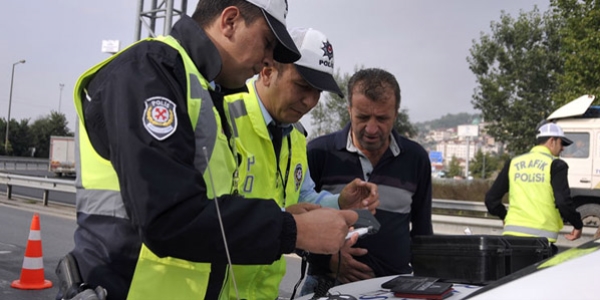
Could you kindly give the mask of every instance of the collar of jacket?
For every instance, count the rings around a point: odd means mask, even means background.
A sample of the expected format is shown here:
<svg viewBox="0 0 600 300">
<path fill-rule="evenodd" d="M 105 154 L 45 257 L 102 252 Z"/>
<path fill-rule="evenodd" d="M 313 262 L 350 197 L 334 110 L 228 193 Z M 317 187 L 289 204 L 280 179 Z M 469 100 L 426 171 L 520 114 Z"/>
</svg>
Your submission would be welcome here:
<svg viewBox="0 0 600 300">
<path fill-rule="evenodd" d="M 536 145 L 529 151 L 532 152 L 536 152 L 545 154 L 550 156 L 554 158 L 555 157 L 552 153 L 550 149 L 544 145 Z"/>
<path fill-rule="evenodd" d="M 203 30 L 192 18 L 183 14 L 173 27 L 170 34 L 172 36 L 180 43 L 192 60 L 198 69 L 199 72 L 204 76 L 207 81 L 212 82 L 221 71 L 222 65 L 222 61 L 219 53 L 216 47 Z"/>
</svg>

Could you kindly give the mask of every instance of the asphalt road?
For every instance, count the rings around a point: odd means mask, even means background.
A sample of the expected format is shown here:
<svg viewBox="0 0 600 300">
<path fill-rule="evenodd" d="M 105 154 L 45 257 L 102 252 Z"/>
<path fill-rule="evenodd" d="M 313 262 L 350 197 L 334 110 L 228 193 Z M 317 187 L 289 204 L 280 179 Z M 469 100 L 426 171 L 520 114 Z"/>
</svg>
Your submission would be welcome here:
<svg viewBox="0 0 600 300">
<path fill-rule="evenodd" d="M 73 233 L 75 229 L 74 194 L 70 193 L 50 192 L 50 207 L 41 206 L 41 191 L 32 189 L 13 187 L 13 195 L 20 195 L 14 198 L 24 198 L 38 199 L 37 201 L 27 200 L 7 200 L 5 196 L 0 195 L 0 299 L 12 300 L 29 299 L 53 299 L 57 292 L 57 283 L 54 269 L 60 257 L 61 257 L 73 248 Z M 43 249 L 44 253 L 45 278 L 53 282 L 54 286 L 50 289 L 31 291 L 14 289 L 9 286 L 13 280 L 19 279 L 31 221 L 34 212 L 38 212 L 40 216 Z M 280 299 L 289 299 L 296 283 L 300 277 L 300 259 L 294 255 L 285 257 L 287 264 L 287 272 L 280 286 Z M 28 176 L 34 176 L 56 178 L 53 174 L 43 170 L 0 170 L 0 172 L 6 172 Z M 558 251 L 564 251 L 567 247 L 560 247 Z M 0 189 L 5 189 L 1 184 Z"/>
<path fill-rule="evenodd" d="M 73 234 L 75 227 L 74 212 L 71 216 L 49 209 L 36 209 L 34 205 L 25 203 L 18 206 L 12 203 L 2 200 L 0 204 L 0 247 L 0 299 L 12 300 L 29 299 L 35 300 L 40 299 L 54 299 L 57 292 L 54 270 L 60 257 L 61 257 L 73 248 Z M 45 278 L 55 283 L 52 288 L 41 290 L 20 290 L 9 287 L 12 281 L 20 278 L 21 270 L 31 222 L 34 212 L 39 212 L 43 252 L 44 270 Z"/>
<path fill-rule="evenodd" d="M 0 299 L 6 300 L 39 299 L 54 299 L 57 292 L 57 279 L 54 271 L 59 259 L 73 248 L 73 233 L 76 226 L 74 208 L 61 206 L 55 204 L 45 207 L 38 202 L 18 200 L 7 200 L 4 196 L 0 196 Z M 11 281 L 19 279 L 20 275 L 32 217 L 35 212 L 39 213 L 41 230 L 45 279 L 54 282 L 53 288 L 41 290 L 21 290 L 10 287 Z M 289 299 L 296 283 L 300 277 L 300 259 L 294 255 L 285 257 L 287 264 L 287 272 L 280 286 L 280 299 Z"/>
<path fill-rule="evenodd" d="M 50 207 L 43 207 L 40 202 L 42 194 L 41 190 L 18 187 L 13 187 L 13 198 L 18 200 L 7 200 L 4 195 L 0 196 L 0 249 L 0 299 L 14 300 L 21 299 L 51 299 L 55 296 L 57 291 L 56 287 L 39 291 L 22 291 L 10 288 L 10 283 L 14 280 L 19 278 L 30 224 L 33 212 L 39 212 L 43 238 L 45 271 L 46 279 L 56 282 L 54 270 L 59 258 L 72 249 L 73 245 L 73 234 L 76 225 L 74 208 L 75 200 L 75 195 L 71 193 L 55 192 L 49 192 Z M 300 260 L 296 255 L 285 256 L 287 267 L 287 272 L 280 286 L 280 299 L 289 299 L 300 276 Z M 0 164 L 0 172 L 29 176 L 65 179 L 75 179 L 59 177 L 40 166 L 36 168 L 19 165 L 2 169 L 4 165 Z M 0 190 L 6 190 L 5 185 L 0 185 Z M 8 227 L 11 230 L 3 230 Z"/>
</svg>

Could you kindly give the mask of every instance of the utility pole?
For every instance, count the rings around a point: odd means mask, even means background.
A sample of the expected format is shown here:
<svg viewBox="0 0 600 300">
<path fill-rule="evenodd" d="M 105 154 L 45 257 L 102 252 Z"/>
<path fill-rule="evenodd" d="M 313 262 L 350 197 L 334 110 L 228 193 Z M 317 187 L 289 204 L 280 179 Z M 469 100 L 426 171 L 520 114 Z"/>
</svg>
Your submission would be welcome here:
<svg viewBox="0 0 600 300">
<path fill-rule="evenodd" d="M 5 155 L 9 154 L 8 153 L 9 133 L 9 129 L 11 110 L 12 99 L 12 95 L 14 76 L 14 70 L 16 65 L 19 64 L 23 64 L 27 61 L 23 59 L 14 63 L 13 62 L 12 69 L 11 77 L 10 90 L 9 97 L 8 114 L 6 122 L 5 146 Z"/>
<path fill-rule="evenodd" d="M 64 84 L 63 83 L 59 83 L 59 90 L 60 88 L 59 98 L 58 113 L 61 113 L 61 107 L 62 93 L 64 86 Z"/>
<path fill-rule="evenodd" d="M 470 136 L 467 136 L 466 139 L 467 150 L 466 153 L 466 166 L 465 175 L 465 179 L 468 179 L 469 175 L 469 169 L 470 151 Z"/>
<path fill-rule="evenodd" d="M 483 157 L 482 162 L 482 179 L 485 179 L 486 176 L 485 172 L 485 168 L 486 154 L 482 152 L 483 156 L 481 157 Z"/>
</svg>

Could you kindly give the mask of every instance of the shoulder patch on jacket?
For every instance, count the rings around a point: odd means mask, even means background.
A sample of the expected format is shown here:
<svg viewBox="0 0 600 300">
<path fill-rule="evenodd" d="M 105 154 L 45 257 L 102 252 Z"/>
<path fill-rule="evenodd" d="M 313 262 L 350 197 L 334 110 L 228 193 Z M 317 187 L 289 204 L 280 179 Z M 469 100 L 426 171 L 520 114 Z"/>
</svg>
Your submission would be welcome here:
<svg viewBox="0 0 600 300">
<path fill-rule="evenodd" d="M 297 122 L 293 124 L 294 128 L 301 132 L 305 137 L 307 137 L 307 133 L 301 122 Z"/>
<path fill-rule="evenodd" d="M 145 107 L 142 118 L 142 122 L 148 133 L 158 140 L 161 141 L 169 137 L 176 131 L 178 122 L 177 121 L 177 116 L 175 112 L 176 108 L 176 104 L 169 99 L 160 96 L 156 96 L 147 99 L 144 101 Z"/>
</svg>

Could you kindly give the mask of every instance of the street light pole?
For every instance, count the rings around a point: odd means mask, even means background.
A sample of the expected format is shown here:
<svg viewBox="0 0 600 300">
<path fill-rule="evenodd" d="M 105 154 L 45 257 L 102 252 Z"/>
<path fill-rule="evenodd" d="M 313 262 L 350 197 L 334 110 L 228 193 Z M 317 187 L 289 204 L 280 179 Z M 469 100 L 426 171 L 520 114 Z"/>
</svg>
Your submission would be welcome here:
<svg viewBox="0 0 600 300">
<path fill-rule="evenodd" d="M 12 96 L 13 85 L 14 77 L 14 70 L 16 65 L 19 64 L 23 64 L 27 61 L 25 60 L 21 60 L 14 63 L 13 62 L 12 68 L 11 79 L 10 88 L 9 99 L 8 112 L 8 116 L 6 122 L 5 146 L 5 155 L 8 154 L 9 131 L 10 117 L 11 112 Z"/>
<path fill-rule="evenodd" d="M 59 98 L 59 102 L 58 111 L 60 114 L 61 110 L 61 105 L 62 93 L 64 86 L 64 84 L 60 83 L 59 84 L 60 91 Z"/>
</svg>

